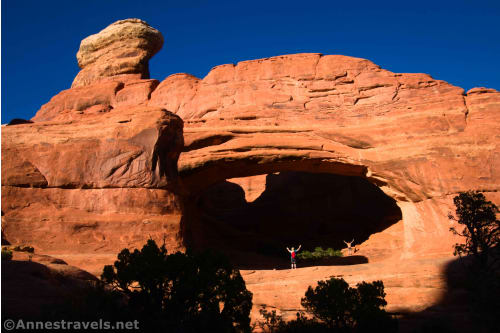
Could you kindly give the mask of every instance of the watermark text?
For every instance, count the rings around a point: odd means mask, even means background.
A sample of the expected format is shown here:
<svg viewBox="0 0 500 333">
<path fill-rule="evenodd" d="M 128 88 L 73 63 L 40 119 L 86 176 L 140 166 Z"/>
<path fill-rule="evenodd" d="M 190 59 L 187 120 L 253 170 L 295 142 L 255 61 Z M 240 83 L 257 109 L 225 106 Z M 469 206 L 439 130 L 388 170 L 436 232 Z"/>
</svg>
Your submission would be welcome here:
<svg viewBox="0 0 500 333">
<path fill-rule="evenodd" d="M 6 331 L 19 330 L 93 330 L 139 330 L 139 320 L 129 321 L 119 321 L 113 322 L 100 319 L 96 321 L 68 321 L 64 320 L 54 321 L 29 321 L 21 319 L 17 320 L 7 319 L 3 321 L 3 327 Z"/>
</svg>

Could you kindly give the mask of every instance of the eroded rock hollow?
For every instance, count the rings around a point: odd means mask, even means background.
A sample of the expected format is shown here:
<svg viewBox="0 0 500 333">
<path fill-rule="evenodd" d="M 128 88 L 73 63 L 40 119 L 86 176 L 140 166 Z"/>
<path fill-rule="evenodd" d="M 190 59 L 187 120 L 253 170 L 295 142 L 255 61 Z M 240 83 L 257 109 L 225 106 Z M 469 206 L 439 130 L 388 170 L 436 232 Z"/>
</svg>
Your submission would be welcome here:
<svg viewBox="0 0 500 333">
<path fill-rule="evenodd" d="M 117 22 L 83 41 L 76 57 L 81 68 L 71 88 L 60 92 L 38 110 L 31 123 L 2 127 L 2 231 L 11 244 L 29 244 L 43 252 L 98 274 L 125 247 L 140 247 L 149 237 L 166 242 L 170 252 L 184 248 L 187 243 L 209 247 L 216 243 L 223 249 L 265 256 L 290 242 L 304 242 L 303 246 L 341 247 L 341 240 L 357 239 L 359 252 L 372 262 L 388 263 L 385 278 L 374 265 L 356 278 L 391 280 L 401 260 L 431 260 L 436 275 L 445 258 L 451 258 L 454 239 L 448 230 L 453 224 L 446 215 L 453 210 L 452 199 L 459 191 L 482 190 L 489 199 L 500 205 L 499 135 L 500 93 L 493 89 L 475 88 L 465 93 L 463 89 L 425 74 L 399 74 L 385 70 L 368 60 L 340 55 L 294 54 L 217 66 L 203 79 L 187 74 L 174 74 L 161 81 L 149 78 L 148 60 L 163 46 L 162 34 L 139 19 L 131 19 Z M 412 299 L 398 296 L 398 282 L 387 288 L 390 306 L 419 307 L 434 300 L 419 284 Z M 253 303 L 269 303 L 273 293 L 248 279 L 249 286 L 259 293 Z M 276 307 L 292 309 L 300 306 L 292 294 L 276 298 Z M 442 289 L 442 280 L 434 279 L 429 288 Z"/>
<path fill-rule="evenodd" d="M 191 203 L 187 209 L 193 215 L 186 215 L 186 233 L 184 239 L 191 247 L 216 248 L 233 257 L 236 264 L 247 269 L 270 269 L 288 267 L 288 262 L 282 252 L 286 247 L 302 245 L 303 249 L 312 251 L 317 247 L 341 249 L 346 246 L 344 241 L 351 242 L 353 238 L 357 244 L 363 243 L 371 235 L 382 231 L 401 220 L 401 212 L 394 199 L 387 196 L 375 185 L 360 177 L 339 176 L 334 174 L 295 172 L 283 172 L 258 176 L 232 179 L 212 185 L 201 193 L 192 198 Z M 380 251 L 378 255 L 387 255 L 387 251 Z"/>
</svg>

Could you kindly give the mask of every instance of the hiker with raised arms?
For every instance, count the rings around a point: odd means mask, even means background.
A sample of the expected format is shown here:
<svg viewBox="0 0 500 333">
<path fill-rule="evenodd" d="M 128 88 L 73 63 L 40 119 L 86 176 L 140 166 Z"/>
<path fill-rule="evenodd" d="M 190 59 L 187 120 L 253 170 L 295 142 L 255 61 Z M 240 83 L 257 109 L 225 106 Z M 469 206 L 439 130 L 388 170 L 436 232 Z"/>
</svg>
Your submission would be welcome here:
<svg viewBox="0 0 500 333">
<path fill-rule="evenodd" d="M 290 252 L 291 256 L 291 269 L 296 269 L 296 252 L 298 252 L 300 250 L 301 246 L 300 244 L 299 247 L 295 250 L 293 246 L 291 249 L 291 251 L 287 246 L 287 250 Z"/>
<path fill-rule="evenodd" d="M 348 254 L 351 255 L 352 253 L 353 247 L 352 249 L 352 244 L 354 241 L 354 237 L 353 240 L 351 242 L 347 242 L 345 241 L 343 242 L 347 245 L 348 249 L 346 250 L 348 250 Z"/>
</svg>

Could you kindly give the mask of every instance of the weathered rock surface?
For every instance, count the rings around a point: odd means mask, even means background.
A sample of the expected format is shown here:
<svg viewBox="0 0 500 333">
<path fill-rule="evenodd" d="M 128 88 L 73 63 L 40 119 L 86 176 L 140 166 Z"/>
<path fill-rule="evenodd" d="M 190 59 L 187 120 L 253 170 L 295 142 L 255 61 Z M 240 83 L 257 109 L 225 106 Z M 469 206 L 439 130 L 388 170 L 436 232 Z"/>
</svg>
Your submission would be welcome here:
<svg viewBox="0 0 500 333">
<path fill-rule="evenodd" d="M 98 83 L 82 87 L 68 89 L 61 92 L 55 96 L 39 110 L 32 120 L 37 122 L 51 120 L 68 121 L 82 119 L 90 115 L 101 114 L 108 112 L 113 109 L 120 107 L 144 105 L 149 99 L 151 92 L 155 89 L 158 84 L 158 80 L 125 80 L 121 77 L 116 77 L 111 81 L 102 80 Z"/>
<path fill-rule="evenodd" d="M 179 239 L 181 212 L 176 162 L 183 146 L 182 128 L 183 124 L 180 118 L 160 108 L 141 106 L 111 109 L 108 113 L 81 115 L 81 119 L 73 121 L 45 121 L 2 128 L 2 196 L 3 228 L 13 244 L 30 244 L 43 253 L 53 254 L 61 258 L 77 254 L 87 261 L 88 254 L 108 255 L 106 263 L 116 257 L 117 252 L 126 247 L 142 246 L 150 236 L 161 242 L 164 238 L 173 250 L 182 246 Z"/>
<path fill-rule="evenodd" d="M 150 105 L 162 106 L 180 115 L 185 121 L 184 133 L 185 147 L 179 161 L 180 174 L 190 193 L 196 194 L 205 188 L 224 179 L 287 171 L 327 173 L 362 177 L 376 184 L 389 196 L 396 200 L 403 213 L 403 220 L 380 234 L 373 235 L 365 245 L 382 253 L 397 253 L 403 257 L 449 254 L 451 245 L 456 241 L 449 233 L 450 222 L 446 214 L 453 209 L 451 199 L 456 192 L 479 188 L 495 200 L 500 181 L 498 157 L 500 93 L 492 89 L 476 88 L 465 94 L 462 89 L 424 74 L 395 74 L 381 68 L 368 60 L 337 55 L 297 54 L 250 61 L 216 67 L 202 80 L 181 73 L 166 78 L 151 95 Z"/>
<path fill-rule="evenodd" d="M 500 205 L 499 133 L 500 93 L 494 89 L 474 88 L 468 92 L 425 74 L 400 74 L 387 71 L 367 60 L 338 55 L 304 54 L 288 55 L 217 66 L 203 80 L 187 74 L 171 75 L 161 82 L 147 79 L 147 60 L 161 47 L 160 36 L 144 23 L 126 20 L 112 25 L 83 43 L 78 59 L 82 68 L 72 88 L 61 92 L 39 110 L 31 123 L 2 128 L 2 209 L 5 214 L 3 226 L 11 244 L 25 243 L 97 273 L 103 265 L 111 263 L 121 248 L 141 246 L 150 236 L 160 241 L 165 237 L 169 250 L 181 249 L 188 237 L 202 244 L 208 237 L 225 235 L 244 238 L 253 235 L 231 228 L 217 218 L 209 220 L 199 201 L 216 184 L 228 185 L 238 197 L 227 196 L 227 202 L 258 204 L 271 191 L 265 174 L 318 173 L 352 177 L 376 185 L 397 207 L 401 217 L 382 230 L 371 233 L 366 241 L 356 246 L 369 263 L 355 268 L 342 268 L 341 272 L 354 276 L 350 281 L 383 279 L 387 283 L 389 306 L 417 310 L 438 299 L 444 287 L 440 271 L 452 255 L 452 245 L 457 241 L 448 230 L 453 224 L 446 216 L 454 210 L 452 199 L 460 190 L 482 190 L 488 199 Z M 256 303 L 291 311 L 296 309 L 307 286 L 335 271 L 337 267 L 316 270 L 307 267 L 307 273 L 282 271 L 245 274 Z M 287 273 L 293 283 L 300 284 L 291 294 L 276 293 L 268 279 L 288 281 Z M 314 199 L 292 208 L 314 207 Z M 340 204 L 351 196 L 338 194 Z M 422 275 L 419 264 L 429 268 Z"/>
<path fill-rule="evenodd" d="M 448 258 L 437 258 L 433 259 L 415 259 L 399 261 L 389 261 L 358 265 L 344 266 L 323 266 L 300 268 L 293 270 L 242 270 L 242 275 L 246 282 L 248 289 L 252 291 L 254 305 L 251 315 L 253 321 L 263 320 L 258 310 L 263 306 L 271 310 L 275 310 L 287 320 L 295 319 L 297 311 L 302 310 L 300 301 L 309 286 L 315 286 L 317 280 L 327 280 L 332 277 L 343 278 L 352 286 L 363 281 L 383 280 L 388 304 L 385 310 L 398 313 L 416 312 L 422 319 L 411 322 L 406 316 L 401 318 L 399 324 L 399 332 L 413 332 L 426 321 L 447 320 L 446 325 L 450 327 L 452 332 L 467 332 L 472 330 L 473 326 L 467 316 L 467 302 L 462 290 L 449 291 L 450 276 L 449 269 L 454 260 Z"/>
<path fill-rule="evenodd" d="M 396 265 L 392 262 L 382 262 L 369 264 L 340 266 L 323 266 L 300 268 L 296 270 L 244 270 L 242 274 L 249 288 L 254 294 L 254 303 L 257 309 L 262 305 L 275 307 L 281 310 L 282 314 L 289 319 L 294 319 L 296 312 L 301 310 L 300 300 L 304 295 L 308 287 L 315 284 L 319 280 L 327 280 L 332 276 L 344 278 L 351 285 L 364 281 L 372 281 L 375 276 L 383 280 L 387 295 L 386 299 L 389 303 L 388 310 L 393 311 L 409 310 L 404 305 L 411 306 L 411 310 L 422 310 L 430 304 L 438 300 L 436 289 L 440 289 L 441 296 L 444 292 L 445 278 L 443 274 L 439 272 L 439 267 L 448 262 L 446 261 L 436 262 L 436 260 L 421 260 L 417 262 L 412 260 L 407 262 L 401 261 Z M 258 310 L 253 315 L 255 320 L 259 318 Z M 413 276 L 409 280 L 408 276 Z"/>
<path fill-rule="evenodd" d="M 72 85 L 73 88 L 88 85 L 105 78 L 115 77 L 119 76 L 122 79 L 126 78 L 145 79 L 149 79 L 149 69 L 148 62 L 150 58 L 160 50 L 163 44 L 163 36 L 159 31 L 151 27 L 144 21 L 137 19 L 127 19 L 118 21 L 110 25 L 98 33 L 90 36 L 82 40 L 77 56 L 78 64 L 81 70 L 76 77 Z"/>
</svg>

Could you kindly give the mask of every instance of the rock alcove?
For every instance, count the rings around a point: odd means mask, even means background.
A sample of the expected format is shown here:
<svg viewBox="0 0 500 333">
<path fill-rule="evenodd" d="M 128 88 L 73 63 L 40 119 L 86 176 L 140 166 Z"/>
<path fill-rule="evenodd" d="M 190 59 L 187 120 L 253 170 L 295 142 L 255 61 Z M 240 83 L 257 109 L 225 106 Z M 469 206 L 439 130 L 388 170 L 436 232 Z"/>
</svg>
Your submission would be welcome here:
<svg viewBox="0 0 500 333">
<path fill-rule="evenodd" d="M 312 250 L 317 247 L 340 249 L 345 247 L 344 241 L 350 241 L 354 238 L 356 245 L 366 241 L 371 234 L 380 232 L 402 219 L 402 214 L 394 199 L 387 196 L 375 185 L 362 177 L 320 173 L 285 171 L 249 177 L 228 179 L 212 185 L 200 192 L 190 200 L 190 219 L 186 220 L 185 233 L 187 245 L 194 248 L 213 248 L 228 254 L 238 266 L 253 269 L 275 267 L 281 267 L 286 264 L 287 254 L 285 248 L 301 244 L 303 249 Z"/>
</svg>

